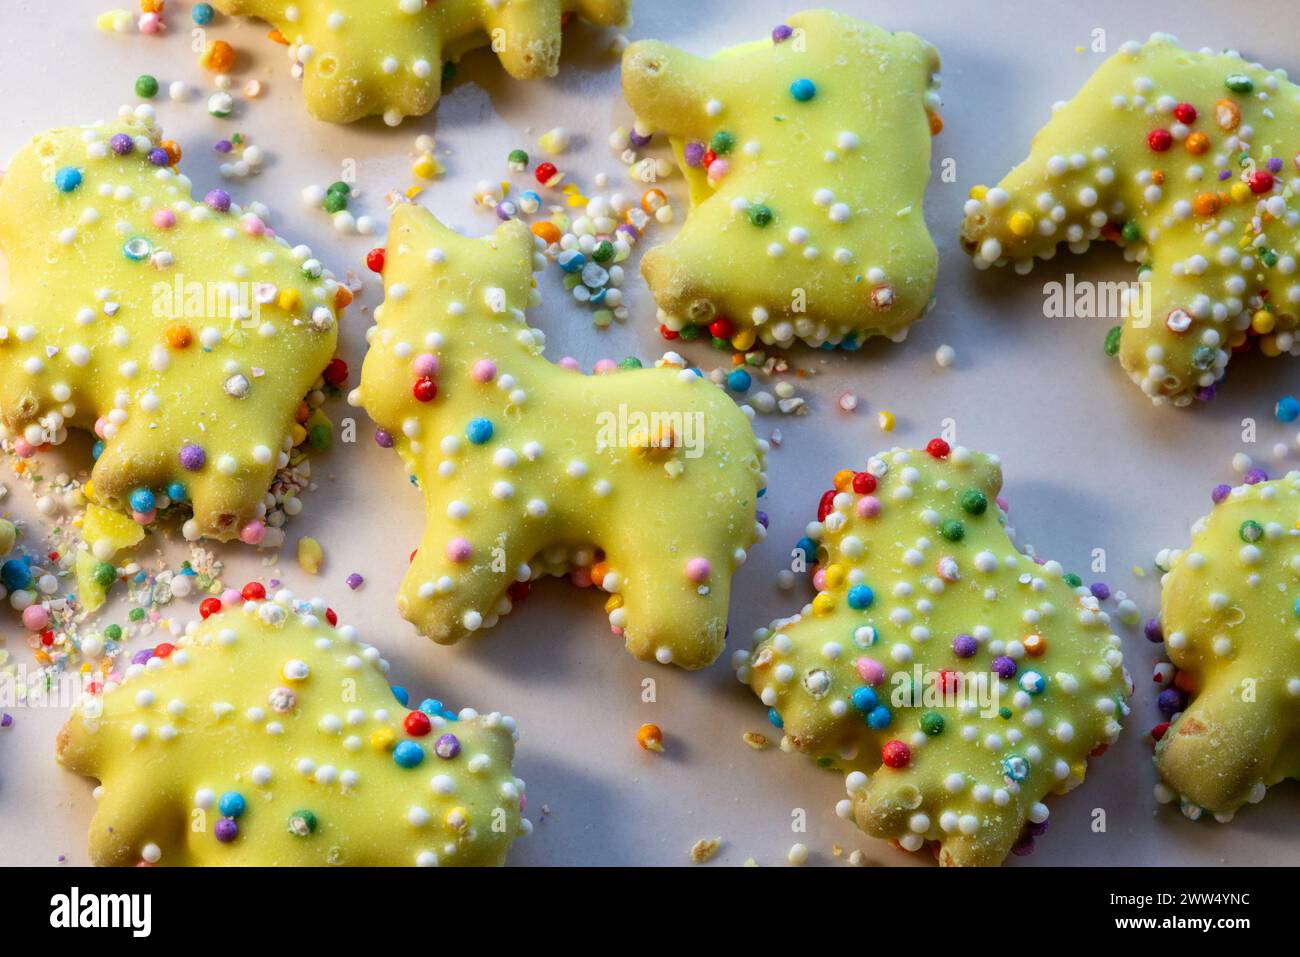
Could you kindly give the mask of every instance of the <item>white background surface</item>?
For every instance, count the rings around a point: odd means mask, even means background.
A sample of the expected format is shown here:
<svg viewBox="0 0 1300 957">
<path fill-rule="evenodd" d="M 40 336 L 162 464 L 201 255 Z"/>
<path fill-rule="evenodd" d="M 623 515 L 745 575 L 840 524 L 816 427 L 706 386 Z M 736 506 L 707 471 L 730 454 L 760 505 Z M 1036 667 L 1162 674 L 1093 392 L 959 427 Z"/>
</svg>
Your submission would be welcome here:
<svg viewBox="0 0 1300 957">
<path fill-rule="evenodd" d="M 807 843 L 816 862 L 833 863 L 832 845 L 862 849 L 873 864 L 923 862 L 864 836 L 832 813 L 842 780 L 776 748 L 756 753 L 740 741 L 743 730 L 769 731 L 763 706 L 732 675 L 726 659 L 761 624 L 798 608 L 811 593 L 779 591 L 774 579 L 836 468 L 857 466 L 882 447 L 922 444 L 952 417 L 961 444 L 1001 454 L 1018 539 L 1084 575 L 1130 592 L 1149 614 L 1157 607 L 1157 577 L 1137 581 L 1129 571 L 1167 545 L 1186 545 L 1188 525 L 1208 509 L 1211 486 L 1234 479 L 1229 458 L 1244 450 L 1274 472 L 1271 447 L 1296 435 L 1270 417 L 1276 397 L 1296 390 L 1296 367 L 1285 360 L 1235 359 L 1216 403 L 1190 411 L 1155 409 L 1100 351 L 1108 321 L 1043 319 L 1042 284 L 1072 268 L 1084 279 L 1130 278 L 1118 252 L 1095 250 L 1082 260 L 1065 255 L 1031 275 L 977 274 L 956 243 L 962 203 L 971 184 L 995 181 L 1023 155 L 1054 101 L 1070 97 L 1103 58 L 1086 50 L 1097 27 L 1107 31 L 1108 50 L 1163 29 L 1190 46 L 1233 46 L 1265 64 L 1300 71 L 1300 6 L 1241 2 L 1227 18 L 1221 2 L 1036 3 L 832 1 L 826 4 L 930 39 L 943 56 L 945 130 L 935 141 L 935 162 L 956 158 L 958 183 L 930 182 L 925 209 L 942 256 L 937 307 L 902 345 L 876 344 L 851 357 L 796 349 L 790 358 L 816 378 L 801 381 L 812 415 L 759 418 L 760 435 L 779 429 L 785 441 L 770 457 L 771 536 L 737 575 L 728 652 L 711 668 L 694 674 L 636 662 L 608 632 L 599 594 L 550 581 L 494 630 L 450 649 L 418 638 L 391 601 L 422 521 L 420 502 L 393 456 L 375 447 L 362 414 L 357 445 L 339 445 L 314 463 L 320 486 L 289 530 L 289 543 L 312 534 L 328 555 L 319 580 L 302 574 L 287 547 L 283 562 L 236 546 L 222 549 L 230 584 L 276 574 L 300 595 L 321 594 L 393 662 L 392 679 L 420 697 L 512 713 L 523 731 L 515 768 L 525 780 L 536 832 L 512 851 L 513 864 L 682 864 L 697 838 L 721 836 L 720 864 L 782 864 L 793 841 Z M 0 3 L 0 86 L 6 105 L 0 152 L 5 158 L 42 128 L 108 118 L 131 94 L 137 73 L 203 84 L 204 94 L 183 105 L 156 99 L 165 133 L 182 143 L 198 196 L 215 184 L 270 205 L 274 227 L 295 242 L 307 242 L 333 270 L 364 272 L 363 254 L 383 237 L 338 237 L 323 212 L 302 206 L 300 188 L 338 179 L 341 162 L 356 159 L 363 196 L 352 208 L 385 221 L 382 194 L 407 187 L 415 135 L 434 132 L 449 173 L 419 200 L 456 227 L 486 232 L 494 219 L 470 206 L 471 187 L 482 177 L 506 178 L 505 155 L 517 146 L 537 155 L 536 135 L 558 124 L 573 130 L 575 146 L 561 164 L 591 194 L 594 173 L 623 174 L 605 143 L 611 127 L 631 123 L 604 38 L 582 25 L 570 28 L 560 77 L 528 86 L 509 80 L 484 51 L 463 60 L 460 80 L 435 113 L 389 130 L 376 120 L 342 129 L 309 119 L 281 48 L 264 40 L 265 26 L 221 18 L 210 30 L 240 51 L 239 77 L 263 79 L 268 93 L 225 122 L 208 116 L 203 103 L 212 88 L 188 46 L 189 2 L 168 1 L 169 37 L 104 36 L 92 24 L 109 0 L 69 0 L 56 10 L 36 0 Z M 1189 821 L 1151 798 L 1155 777 L 1144 732 L 1159 719 L 1149 678 L 1156 648 L 1130 632 L 1124 650 L 1138 689 L 1125 733 L 1073 794 L 1053 801 L 1052 828 L 1021 866 L 1059 864 L 1300 863 L 1300 789 L 1288 782 L 1227 826 Z M 62 712 L 18 710 L 14 727 L 0 734 L 0 864 L 85 863 L 91 785 L 56 767 L 51 754 Z M 700 53 L 761 36 L 799 7 L 767 0 L 637 1 L 631 38 L 661 38 Z M 634 315 L 625 326 L 601 333 L 560 292 L 552 269 L 534 322 L 548 332 L 550 357 L 660 356 L 652 299 L 633 269 L 625 289 Z M 237 130 L 272 155 L 256 179 L 220 183 L 211 144 Z M 356 373 L 379 285 L 371 281 L 344 323 L 342 353 Z M 654 757 L 635 746 L 634 731 L 648 720 L 665 729 L 668 753 Z M 0 632 L 16 661 L 28 656 L 17 614 L 0 607 Z M 4 469 L 9 509 L 39 529 L 29 495 Z M 722 363 L 721 355 L 698 343 L 683 350 L 707 370 Z M 836 410 L 834 397 L 849 388 L 864 401 L 852 417 Z M 874 415 L 886 407 L 899 416 L 893 436 L 880 434 Z M 956 347 L 957 363 L 945 371 L 932 358 L 940 342 Z M 1106 548 L 1109 574 L 1087 574 L 1091 551 Z M 1260 421 L 1258 444 L 1241 445 L 1241 419 Z M 791 833 L 793 808 L 808 810 L 807 834 Z M 1088 829 L 1093 808 L 1108 812 L 1106 834 Z M 645 677 L 657 680 L 657 704 L 640 702 Z M 198 612 L 189 598 L 167 610 L 187 620 Z M 343 582 L 354 569 L 367 578 L 355 594 Z"/>
</svg>

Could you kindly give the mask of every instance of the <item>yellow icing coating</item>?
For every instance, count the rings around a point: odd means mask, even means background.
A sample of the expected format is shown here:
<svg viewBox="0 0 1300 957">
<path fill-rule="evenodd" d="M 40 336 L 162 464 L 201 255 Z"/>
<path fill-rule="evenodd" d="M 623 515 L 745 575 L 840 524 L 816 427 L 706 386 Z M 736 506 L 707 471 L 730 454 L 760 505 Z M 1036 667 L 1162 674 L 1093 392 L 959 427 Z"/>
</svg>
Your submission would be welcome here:
<svg viewBox="0 0 1300 957">
<path fill-rule="evenodd" d="M 1126 259 L 1139 264 L 1139 282 L 1118 309 L 1123 325 L 1117 355 L 1129 376 L 1156 404 L 1188 405 L 1200 390 L 1222 380 L 1232 351 L 1253 339 L 1265 355 L 1300 354 L 1297 323 L 1300 283 L 1296 275 L 1296 151 L 1300 144 L 1300 91 L 1283 73 L 1244 61 L 1236 52 L 1185 51 L 1170 37 L 1157 33 L 1144 44 L 1128 43 L 1107 60 L 1070 101 L 1055 108 L 1050 121 L 1034 137 L 1030 155 L 994 188 L 976 187 L 967 205 L 961 240 L 979 268 L 1010 263 L 1026 274 L 1036 258 L 1050 259 L 1062 242 L 1078 253 L 1100 238 L 1121 243 Z"/>
<path fill-rule="evenodd" d="M 940 460 L 923 451 L 894 450 L 869 460 L 864 473 L 840 472 L 823 520 L 808 527 L 817 545 L 817 597 L 797 614 L 756 631 L 754 650 L 736 655 L 737 673 L 782 720 L 787 745 L 846 775 L 847 797 L 836 810 L 872 836 L 891 839 L 909 851 L 934 841 L 944 865 L 995 865 L 1002 861 L 1030 823 L 1046 821 L 1045 795 L 1067 791 L 1082 781 L 1088 756 L 1117 738 L 1129 688 L 1118 639 L 1098 601 L 1085 586 L 1071 587 L 1057 562 L 1038 563 L 1015 549 L 997 502 L 1002 476 L 997 458 L 956 447 Z M 901 766 L 881 762 L 901 744 L 909 752 Z"/>
<path fill-rule="evenodd" d="M 1163 782 L 1187 804 L 1206 809 L 1226 821 L 1245 803 L 1263 800 L 1266 788 L 1288 777 L 1300 777 L 1300 562 L 1300 472 L 1292 471 L 1282 479 L 1237 487 L 1193 527 L 1190 547 L 1176 556 L 1163 582 L 1161 613 L 1165 647 L 1175 666 L 1190 677 L 1196 693 L 1156 746 L 1156 764 Z"/>
<path fill-rule="evenodd" d="M 458 236 L 421 207 L 404 205 L 392 216 L 384 270 L 386 302 L 377 310 L 360 386 L 351 396 L 387 433 L 423 492 L 428 523 L 397 600 L 400 611 L 424 634 L 444 644 L 496 623 L 541 575 L 570 573 L 577 584 L 595 583 L 611 595 L 605 606 L 612 627 L 634 656 L 696 669 L 711 663 L 724 648 L 731 573 L 763 530 L 755 516 L 757 494 L 763 487 L 766 444 L 756 439 L 746 415 L 716 386 L 689 370 L 658 368 L 587 375 L 548 363 L 542 356 L 544 336 L 525 321 L 524 309 L 537 295 L 530 273 L 541 267 L 536 239 L 520 221 L 509 221 L 482 239 Z M 415 394 L 424 378 L 436 384 L 436 397 L 422 402 Z"/>
<path fill-rule="evenodd" d="M 9 292 L 0 310 L 0 433 L 24 455 L 43 444 L 64 442 L 69 428 L 93 430 L 105 445 L 93 468 L 90 498 L 107 509 L 130 514 L 132 492 L 146 488 L 160 510 L 169 507 L 168 486 L 181 482 L 192 517 L 184 526 L 187 538 L 256 539 L 273 475 L 288 459 L 295 411 L 335 352 L 338 284 L 304 246 L 292 247 L 274 235 L 255 212 L 232 203 L 228 212 L 192 198 L 190 179 L 148 157 L 165 142 L 148 112 L 125 113 L 113 122 L 51 130 L 36 137 L 14 157 L 0 187 L 0 249 L 8 260 Z M 113 151 L 114 136 L 130 146 L 126 156 Z M 205 198 L 222 206 L 215 190 Z"/>
<path fill-rule="evenodd" d="M 624 53 L 622 77 L 625 96 L 640 120 L 672 136 L 680 165 L 691 187 L 692 209 L 677 237 L 646 252 L 641 267 L 660 308 L 660 321 L 673 330 L 726 317 L 739 329 L 754 329 L 764 342 L 786 346 L 797 338 L 817 347 L 827 342 L 853 348 L 875 334 L 900 341 L 932 301 L 938 255 L 927 230 L 921 205 L 929 171 L 931 129 L 937 127 L 939 57 L 931 45 L 913 34 L 889 32 L 832 11 L 815 10 L 789 17 L 790 38 L 747 44 L 705 60 L 656 41 L 634 42 Z M 685 142 L 713 149 L 720 166 L 689 165 L 684 156 Z M 791 85 L 812 81 L 813 96 L 798 100 Z"/>
<path fill-rule="evenodd" d="M 58 760 L 68 769 L 103 782 L 90 832 L 90 853 L 94 864 L 293 866 L 346 865 L 500 865 L 515 837 L 531 829 L 520 810 L 525 785 L 510 772 L 517 731 L 512 718 L 463 710 L 457 720 L 428 715 L 428 733 L 416 737 L 405 728 L 409 713 L 394 697 L 379 650 L 359 642 L 354 629 L 326 625 L 324 602 L 299 603 L 283 592 L 267 600 L 224 611 L 192 625 L 169 653 L 129 667 L 122 683 L 81 702 L 58 737 Z M 233 791 L 244 801 L 233 840 L 223 841 L 222 819 L 231 811 L 223 797 Z M 396 749 L 414 742 L 425 752 L 418 766 L 398 766 Z"/>
<path fill-rule="evenodd" d="M 289 45 L 290 57 L 301 66 L 308 109 L 318 119 L 342 124 L 380 113 L 393 126 L 404 117 L 422 115 L 434 109 L 441 90 L 444 62 L 453 63 L 469 50 L 489 43 L 508 73 L 516 79 L 529 80 L 556 75 L 559 65 L 562 23 L 572 14 L 598 26 L 618 26 L 627 22 L 631 0 L 296 0 L 214 0 L 214 6 L 224 14 L 253 16 L 271 23 Z"/>
</svg>

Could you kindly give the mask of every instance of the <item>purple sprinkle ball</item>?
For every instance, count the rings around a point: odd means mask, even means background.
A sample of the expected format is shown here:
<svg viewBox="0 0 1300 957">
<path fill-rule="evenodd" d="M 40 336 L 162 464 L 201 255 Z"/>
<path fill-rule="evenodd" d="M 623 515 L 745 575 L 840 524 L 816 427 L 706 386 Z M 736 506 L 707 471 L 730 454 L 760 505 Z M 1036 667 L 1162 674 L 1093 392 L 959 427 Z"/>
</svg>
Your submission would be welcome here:
<svg viewBox="0 0 1300 957">
<path fill-rule="evenodd" d="M 456 757 L 460 753 L 461 747 L 460 743 L 457 737 L 453 734 L 448 733 L 441 736 L 437 739 L 434 748 L 435 753 L 441 758 L 446 759 L 451 759 Z"/>
<path fill-rule="evenodd" d="M 374 434 L 374 438 L 377 445 L 383 448 L 388 449 L 393 447 L 394 441 L 392 435 L 386 430 L 377 428 Z"/>
<path fill-rule="evenodd" d="M 187 444 L 180 449 L 179 459 L 183 468 L 189 471 L 197 471 L 205 465 L 206 455 L 202 447 L 194 444 Z"/>
<path fill-rule="evenodd" d="M 1014 660 L 1008 656 L 999 656 L 992 661 L 992 670 L 1003 679 L 1008 679 L 1014 676 L 1017 670 L 1017 666 Z"/>
<path fill-rule="evenodd" d="M 1168 718 L 1183 710 L 1185 703 L 1184 694 L 1176 688 L 1168 688 L 1161 692 L 1157 700 L 1157 704 L 1162 714 Z"/>
<path fill-rule="evenodd" d="M 1163 641 L 1163 631 L 1159 618 L 1152 618 L 1147 620 L 1144 626 L 1144 634 L 1147 639 L 1154 643 L 1159 643 Z"/>
<path fill-rule="evenodd" d="M 124 133 L 118 133 L 111 137 L 109 143 L 110 148 L 116 155 L 123 156 L 130 154 L 134 148 L 134 141 L 132 137 Z"/>
<path fill-rule="evenodd" d="M 773 42 L 779 44 L 789 39 L 793 34 L 793 29 L 789 26 L 785 24 L 781 24 L 774 28 L 772 32 L 772 38 Z"/>
<path fill-rule="evenodd" d="M 1211 497 L 1214 504 L 1219 504 L 1231 493 L 1231 486 L 1224 484 L 1219 484 L 1212 490 Z"/>
<path fill-rule="evenodd" d="M 770 520 L 768 514 L 762 510 L 756 512 L 756 519 L 765 529 L 769 528 Z"/>
<path fill-rule="evenodd" d="M 961 658 L 968 658 L 973 656 L 978 649 L 978 643 L 970 634 L 959 634 L 953 639 L 952 646 L 954 654 Z"/>
<path fill-rule="evenodd" d="M 170 165 L 170 158 L 166 150 L 159 147 L 151 150 L 148 154 L 148 160 L 153 166 L 164 167 Z"/>
<path fill-rule="evenodd" d="M 238 835 L 238 825 L 234 819 L 222 817 L 216 824 L 214 830 L 214 834 L 217 840 L 222 843 L 229 843 L 234 841 Z"/>
<path fill-rule="evenodd" d="M 227 192 L 221 189 L 213 189 L 206 194 L 204 203 L 217 212 L 228 212 L 231 205 L 231 197 Z"/>
<path fill-rule="evenodd" d="M 1100 601 L 1106 601 L 1110 596 L 1111 592 L 1108 586 L 1103 582 L 1096 582 L 1090 585 L 1090 590 L 1093 596 Z"/>
<path fill-rule="evenodd" d="M 348 575 L 346 579 L 346 583 L 349 588 L 354 591 L 361 587 L 364 582 L 364 577 L 355 572 Z"/>
<path fill-rule="evenodd" d="M 143 665 L 147 663 L 152 656 L 152 649 L 141 649 L 132 656 L 132 664 Z"/>
<path fill-rule="evenodd" d="M 1247 472 L 1244 478 L 1245 485 L 1254 485 L 1268 480 L 1268 476 L 1265 470 L 1257 468 L 1253 468 Z"/>
<path fill-rule="evenodd" d="M 702 165 L 703 157 L 707 149 L 704 143 L 697 141 L 691 141 L 686 143 L 683 149 L 683 158 L 687 165 L 693 168 L 698 168 Z"/>
</svg>

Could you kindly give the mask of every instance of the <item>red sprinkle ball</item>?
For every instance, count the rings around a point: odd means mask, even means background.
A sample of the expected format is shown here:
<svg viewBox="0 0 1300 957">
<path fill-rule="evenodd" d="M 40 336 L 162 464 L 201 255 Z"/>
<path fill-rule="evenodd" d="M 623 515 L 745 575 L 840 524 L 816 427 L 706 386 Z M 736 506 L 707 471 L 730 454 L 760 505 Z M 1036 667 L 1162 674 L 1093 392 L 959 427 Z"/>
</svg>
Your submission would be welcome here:
<svg viewBox="0 0 1300 957">
<path fill-rule="evenodd" d="M 558 170 L 556 166 L 549 162 L 544 162 L 537 165 L 535 172 L 535 178 L 541 185 L 545 186 L 550 185 L 552 181 L 558 174 Z"/>
<path fill-rule="evenodd" d="M 1157 152 L 1163 152 L 1168 150 L 1172 146 L 1173 140 L 1172 134 L 1167 129 L 1157 129 L 1150 132 L 1147 138 L 1148 145 L 1151 150 Z"/>
<path fill-rule="evenodd" d="M 202 618 L 206 619 L 222 610 L 222 603 L 220 599 L 215 597 L 209 597 L 200 602 L 199 611 Z"/>
<path fill-rule="evenodd" d="M 934 438 L 927 443 L 926 450 L 929 455 L 936 459 L 943 459 L 947 458 L 951 451 L 948 443 L 941 438 Z"/>
<path fill-rule="evenodd" d="M 323 377 L 327 384 L 335 388 L 341 387 L 347 380 L 349 370 L 346 362 L 340 358 L 336 357 L 329 362 L 323 373 Z"/>
<path fill-rule="evenodd" d="M 421 402 L 430 402 L 437 396 L 437 386 L 434 379 L 428 376 L 424 376 L 417 379 L 413 385 L 412 392 L 415 398 Z"/>
<path fill-rule="evenodd" d="M 385 264 L 385 247 L 376 247 L 368 252 L 366 258 L 366 266 L 373 272 L 379 274 L 383 272 Z"/>
<path fill-rule="evenodd" d="M 1174 117 L 1181 123 L 1185 125 L 1192 125 L 1196 121 L 1198 114 L 1194 106 L 1189 103 L 1184 102 L 1175 106 L 1173 112 Z"/>
<path fill-rule="evenodd" d="M 823 521 L 826 517 L 833 509 L 834 498 L 837 493 L 833 488 L 825 492 L 822 496 L 819 503 L 817 515 L 819 521 Z"/>
<path fill-rule="evenodd" d="M 1251 174 L 1249 181 L 1249 186 L 1252 192 L 1256 194 L 1261 194 L 1271 192 L 1274 186 L 1274 177 L 1272 173 L 1266 170 L 1257 170 Z"/>
<path fill-rule="evenodd" d="M 876 490 L 877 486 L 877 480 L 873 475 L 867 472 L 859 472 L 854 474 L 852 485 L 853 491 L 858 494 L 870 494 Z"/>
<path fill-rule="evenodd" d="M 266 595 L 266 591 L 263 584 L 257 581 L 253 581 L 246 584 L 241 591 L 241 595 L 245 601 L 260 601 L 265 599 Z"/>
<path fill-rule="evenodd" d="M 885 765 L 894 769 L 906 768 L 910 764 L 911 752 L 907 744 L 897 739 L 888 742 L 882 747 L 882 760 Z"/>
<path fill-rule="evenodd" d="M 404 720 L 404 727 L 406 732 L 413 737 L 422 737 L 428 735 L 432 728 L 429 717 L 421 711 L 412 711 L 407 714 Z"/>
</svg>

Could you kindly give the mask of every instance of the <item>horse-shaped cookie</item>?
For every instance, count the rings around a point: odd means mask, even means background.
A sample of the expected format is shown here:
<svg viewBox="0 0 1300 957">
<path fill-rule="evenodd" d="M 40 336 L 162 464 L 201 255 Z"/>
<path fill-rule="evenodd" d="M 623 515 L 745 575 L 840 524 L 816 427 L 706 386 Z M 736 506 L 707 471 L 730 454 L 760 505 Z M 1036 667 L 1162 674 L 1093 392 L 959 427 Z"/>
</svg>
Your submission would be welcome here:
<svg viewBox="0 0 1300 957">
<path fill-rule="evenodd" d="M 393 214 L 383 268 L 386 302 L 378 309 L 359 388 L 349 397 L 377 421 L 381 444 L 394 446 L 425 495 L 425 533 L 401 587 L 399 609 L 425 635 L 446 644 L 494 623 L 528 593 L 530 581 L 544 574 L 564 574 L 607 591 L 610 625 L 636 657 L 698 669 L 714 661 L 724 645 L 731 575 L 763 532 L 755 506 L 764 485 L 765 444 L 757 440 L 747 417 L 722 390 L 692 369 L 626 369 L 590 376 L 549 363 L 542 355 L 543 335 L 525 322 L 524 309 L 533 299 L 538 242 L 521 222 L 509 221 L 484 238 L 467 238 L 450 231 L 420 206 L 402 205 Z"/>
</svg>

